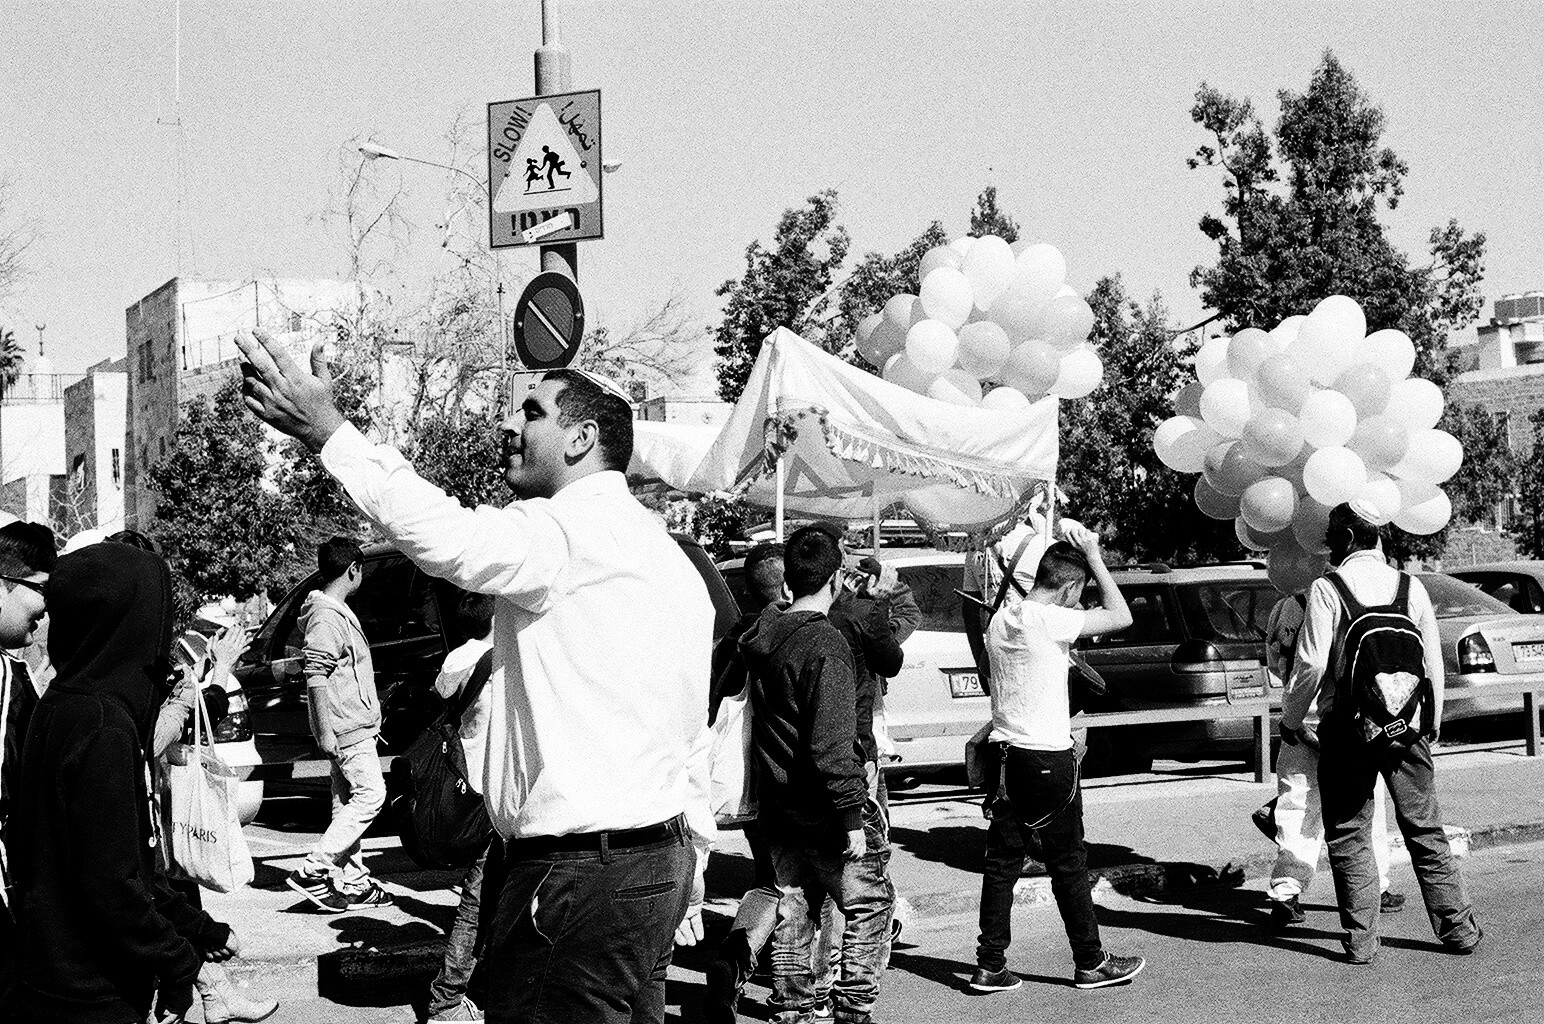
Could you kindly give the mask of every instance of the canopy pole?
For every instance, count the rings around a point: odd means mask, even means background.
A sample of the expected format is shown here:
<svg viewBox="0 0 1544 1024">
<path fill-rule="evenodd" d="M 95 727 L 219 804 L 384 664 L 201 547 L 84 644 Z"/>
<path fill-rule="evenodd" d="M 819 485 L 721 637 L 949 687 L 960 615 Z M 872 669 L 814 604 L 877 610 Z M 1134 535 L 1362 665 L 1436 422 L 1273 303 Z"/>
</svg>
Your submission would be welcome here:
<svg viewBox="0 0 1544 1024">
<path fill-rule="evenodd" d="M 784 540 L 785 496 L 784 497 L 785 477 L 785 468 L 783 456 L 779 454 L 775 466 L 775 482 L 776 494 L 774 508 L 774 526 L 776 541 L 781 544 Z"/>
<path fill-rule="evenodd" d="M 871 546 L 877 558 L 880 549 L 881 539 L 881 519 L 882 509 L 877 505 L 873 508 L 871 530 Z"/>
</svg>

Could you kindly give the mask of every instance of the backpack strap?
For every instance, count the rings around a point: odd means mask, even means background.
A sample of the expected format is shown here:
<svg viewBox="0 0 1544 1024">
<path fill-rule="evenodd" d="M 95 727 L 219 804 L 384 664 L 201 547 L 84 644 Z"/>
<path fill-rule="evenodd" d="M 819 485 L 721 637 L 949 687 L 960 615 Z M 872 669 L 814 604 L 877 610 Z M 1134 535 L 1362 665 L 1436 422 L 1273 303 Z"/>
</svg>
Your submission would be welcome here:
<svg viewBox="0 0 1544 1024">
<path fill-rule="evenodd" d="M 453 721 L 458 732 L 464 715 L 476 701 L 491 676 L 492 666 L 492 649 L 482 655 L 467 682 L 462 688 L 458 703 L 446 709 L 446 720 Z"/>
<path fill-rule="evenodd" d="M 1394 601 L 1393 606 L 1403 613 L 1409 615 L 1410 593 L 1412 577 L 1407 573 L 1400 571 L 1399 576 L 1399 581 Z"/>
<path fill-rule="evenodd" d="M 1336 590 L 1348 616 L 1348 621 L 1356 619 L 1365 611 L 1365 607 L 1355 598 L 1339 571 L 1326 574 L 1324 578 L 1328 580 Z"/>
<path fill-rule="evenodd" d="M 1011 585 L 1022 597 L 1028 594 L 1015 578 L 1015 571 L 1029 544 L 1039 534 L 1031 532 L 1021 540 L 1009 560 L 1004 564 L 999 558 L 999 564 L 1003 570 L 1003 578 L 991 607 L 993 612 L 999 609 L 1006 599 L 1008 589 Z"/>
</svg>

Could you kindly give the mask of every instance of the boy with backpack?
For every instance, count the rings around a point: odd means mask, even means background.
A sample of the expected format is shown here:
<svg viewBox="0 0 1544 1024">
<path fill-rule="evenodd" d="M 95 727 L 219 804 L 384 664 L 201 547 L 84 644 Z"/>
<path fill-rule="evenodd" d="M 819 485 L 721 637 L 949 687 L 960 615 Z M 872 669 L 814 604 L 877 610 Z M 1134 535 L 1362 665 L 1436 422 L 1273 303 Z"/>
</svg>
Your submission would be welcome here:
<svg viewBox="0 0 1544 1024">
<path fill-rule="evenodd" d="M 1283 698 L 1281 733 L 1285 745 L 1318 741 L 1320 788 L 1330 861 L 1342 920 L 1347 961 L 1356 965 L 1371 965 L 1378 950 L 1378 876 L 1370 838 L 1376 777 L 1385 779 L 1437 939 L 1453 954 L 1472 954 L 1483 941 L 1443 829 L 1430 746 L 1439 733 L 1443 709 L 1444 668 L 1434 610 L 1420 581 L 1385 564 L 1372 509 L 1357 502 L 1335 506 L 1330 515 L 1327 536 L 1336 570 L 1311 585 L 1291 681 Z M 1320 724 L 1317 734 L 1303 723 L 1316 701 Z"/>
<path fill-rule="evenodd" d="M 1318 778 L 1319 753 L 1316 738 L 1281 745 L 1276 760 L 1278 795 L 1252 815 L 1255 824 L 1279 849 L 1271 871 L 1267 895 L 1271 903 L 1270 926 L 1278 930 L 1305 921 L 1298 897 L 1311 885 L 1324 844 L 1324 824 Z M 1272 609 L 1266 628 L 1266 668 L 1278 685 L 1285 686 L 1292 676 L 1298 637 L 1302 628 L 1307 602 L 1306 594 L 1301 591 L 1283 596 Z M 1372 845 L 1379 877 L 1381 913 L 1396 913 L 1403 909 L 1405 897 L 1390 890 L 1390 852 L 1384 803 L 1387 790 L 1379 778 L 1373 802 Z M 1311 710 L 1303 723 L 1305 737 L 1317 734 L 1318 718 Z"/>
</svg>

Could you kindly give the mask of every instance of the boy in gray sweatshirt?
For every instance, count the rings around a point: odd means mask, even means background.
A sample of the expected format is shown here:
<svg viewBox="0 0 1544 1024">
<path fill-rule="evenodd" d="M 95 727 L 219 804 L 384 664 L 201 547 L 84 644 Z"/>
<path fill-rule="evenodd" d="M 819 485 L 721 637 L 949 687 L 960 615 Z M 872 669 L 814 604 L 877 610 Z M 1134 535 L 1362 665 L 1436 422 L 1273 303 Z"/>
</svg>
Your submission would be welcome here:
<svg viewBox="0 0 1544 1024">
<path fill-rule="evenodd" d="M 361 857 L 361 839 L 384 805 L 386 792 L 377 747 L 381 718 L 369 643 L 346 599 L 358 590 L 362 577 L 362 550 L 356 542 L 337 536 L 320 545 L 317 556 L 323 585 L 307 596 L 298 621 L 304 637 L 305 674 L 312 732 L 319 748 L 331 759 L 332 813 L 331 823 L 303 864 L 288 877 L 287 884 L 325 911 L 335 913 L 391 904 L 391 897 L 370 875 Z"/>
</svg>

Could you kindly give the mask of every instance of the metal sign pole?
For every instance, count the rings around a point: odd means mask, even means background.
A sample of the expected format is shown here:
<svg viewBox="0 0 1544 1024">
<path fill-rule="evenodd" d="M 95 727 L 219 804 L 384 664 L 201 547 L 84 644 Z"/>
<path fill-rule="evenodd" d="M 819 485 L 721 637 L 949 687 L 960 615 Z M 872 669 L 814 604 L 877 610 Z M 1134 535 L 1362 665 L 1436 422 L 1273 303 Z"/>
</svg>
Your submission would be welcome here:
<svg viewBox="0 0 1544 1024">
<path fill-rule="evenodd" d="M 570 90 L 571 64 L 569 50 L 561 43 L 558 25 L 557 0 L 541 0 L 542 44 L 534 53 L 535 89 L 538 96 L 559 94 Z M 540 246 L 540 270 L 564 273 L 577 282 L 577 243 L 568 242 Z"/>
</svg>

